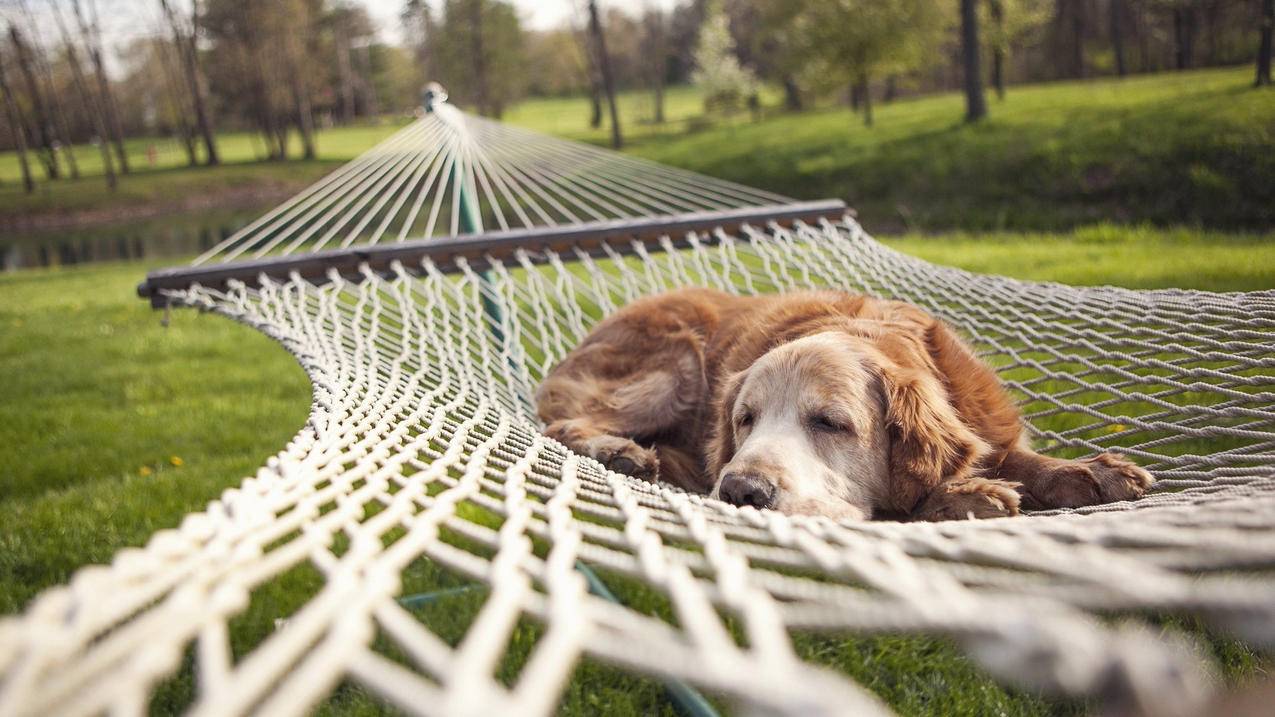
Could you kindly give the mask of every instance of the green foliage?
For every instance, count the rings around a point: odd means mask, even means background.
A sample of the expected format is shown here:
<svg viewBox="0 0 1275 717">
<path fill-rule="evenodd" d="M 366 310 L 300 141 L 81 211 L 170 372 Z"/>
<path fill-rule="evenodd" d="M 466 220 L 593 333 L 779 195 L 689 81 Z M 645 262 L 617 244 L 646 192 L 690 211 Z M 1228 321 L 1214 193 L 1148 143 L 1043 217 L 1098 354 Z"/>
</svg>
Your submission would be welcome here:
<svg viewBox="0 0 1275 717">
<path fill-rule="evenodd" d="M 1013 44 L 1041 28 L 1052 17 L 1053 3 L 1049 0 L 990 0 L 988 3 L 979 3 L 980 25 L 987 46 L 1008 52 Z M 999 6 L 999 20 L 995 10 Z"/>
<path fill-rule="evenodd" d="M 499 117 L 507 106 L 521 95 L 525 75 L 522 32 L 517 14 L 513 6 L 504 0 L 446 0 L 442 4 L 442 14 L 435 37 L 434 49 L 440 81 L 454 100 L 482 114 Z"/>
<path fill-rule="evenodd" d="M 785 65 L 798 68 L 803 86 L 824 93 L 842 89 L 853 81 L 916 69 L 927 59 L 933 59 L 934 53 L 953 23 L 954 12 L 951 0 L 896 0 L 892 2 L 878 2 L 874 0 L 839 0 L 832 2 L 817 0 L 767 0 L 762 6 L 779 39 L 778 44 L 789 57 Z"/>
<path fill-rule="evenodd" d="M 745 100 L 756 92 L 756 79 L 751 71 L 741 65 L 735 53 L 734 41 L 730 33 L 729 22 L 720 2 L 709 2 L 701 28 L 694 56 L 696 67 L 692 75 L 692 81 L 704 94 L 704 106 L 707 114 L 720 113 L 729 115 L 739 110 Z"/>
</svg>

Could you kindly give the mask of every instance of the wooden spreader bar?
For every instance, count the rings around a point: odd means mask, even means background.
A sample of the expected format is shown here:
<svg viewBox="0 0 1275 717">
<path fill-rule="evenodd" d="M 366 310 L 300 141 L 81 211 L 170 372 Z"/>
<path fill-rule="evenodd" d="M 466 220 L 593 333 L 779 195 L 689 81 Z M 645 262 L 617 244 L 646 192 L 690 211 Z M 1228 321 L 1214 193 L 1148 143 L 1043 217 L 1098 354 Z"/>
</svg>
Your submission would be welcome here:
<svg viewBox="0 0 1275 717">
<path fill-rule="evenodd" d="M 568 226 L 540 227 L 488 232 L 435 239 L 423 239 L 392 244 L 314 252 L 305 254 L 201 266 L 168 268 L 151 272 L 138 287 L 138 294 L 158 308 L 166 305 L 162 290 L 182 290 L 194 284 L 221 289 L 232 279 L 254 286 L 262 275 L 286 281 L 294 272 L 307 279 L 322 280 L 332 268 L 343 274 L 356 275 L 364 263 L 373 271 L 386 271 L 396 260 L 410 267 L 428 256 L 444 271 L 454 271 L 456 259 L 479 260 L 487 257 L 510 262 L 516 250 L 537 251 L 577 248 L 593 253 L 605 242 L 617 242 L 612 248 L 620 254 L 633 253 L 632 239 L 648 245 L 667 235 L 676 246 L 687 246 L 687 232 L 708 232 L 720 228 L 730 233 L 743 225 L 776 223 L 788 227 L 799 221 L 813 223 L 822 219 L 837 220 L 848 210 L 839 199 L 670 215 L 659 217 L 602 221 Z"/>
</svg>

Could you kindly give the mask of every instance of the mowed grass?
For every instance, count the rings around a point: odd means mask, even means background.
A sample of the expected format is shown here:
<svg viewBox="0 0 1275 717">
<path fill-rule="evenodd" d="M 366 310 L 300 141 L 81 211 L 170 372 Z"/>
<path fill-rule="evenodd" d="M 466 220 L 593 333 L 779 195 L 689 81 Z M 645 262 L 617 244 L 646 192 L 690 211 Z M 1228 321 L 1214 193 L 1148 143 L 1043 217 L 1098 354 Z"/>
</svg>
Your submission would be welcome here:
<svg viewBox="0 0 1275 717">
<path fill-rule="evenodd" d="M 868 129 L 847 107 L 827 107 L 799 114 L 782 114 L 773 109 L 758 123 L 743 115 L 716 123 L 698 118 L 698 98 L 689 90 L 669 94 L 670 126 L 661 129 L 638 121 L 650 113 L 646 94 L 620 98 L 631 152 L 654 160 L 800 198 L 841 198 L 856 208 L 868 229 L 914 230 L 1063 229 L 1104 220 L 1265 230 L 1275 222 L 1275 91 L 1252 89 L 1249 67 L 1011 87 L 1004 103 L 990 99 L 990 117 L 974 126 L 963 123 L 963 98 L 954 92 L 878 105 L 875 126 Z M 586 99 L 530 101 L 508 113 L 509 122 L 599 143 L 606 142 L 605 130 L 589 130 Z"/>
<path fill-rule="evenodd" d="M 83 269 L 26 272 L 0 277 L 0 376 L 0 441 L 11 448 L 0 456 L 0 614 L 20 611 L 43 588 L 64 582 L 78 565 L 106 561 L 121 547 L 142 544 L 156 529 L 171 527 L 252 472 L 302 425 L 310 402 L 306 379 L 289 355 L 256 332 L 219 317 L 184 310 L 175 312 L 169 328 L 132 292 L 146 265 L 104 265 Z M 1068 234 L 911 236 L 888 241 L 894 248 L 974 270 L 1083 284 L 1247 290 L 1275 287 L 1275 236 L 1099 227 Z M 896 636 L 798 635 L 794 644 L 804 657 L 846 672 L 904 714 L 1070 714 L 1084 708 L 1001 687 L 989 680 L 947 640 Z M 632 677 L 594 661 L 579 665 L 561 706 L 564 713 L 667 714 L 670 708 L 659 682 Z M 232 626 L 236 653 L 241 655 L 274 631 L 274 618 L 288 616 L 322 585 L 314 569 L 303 565 L 254 592 L 251 606 Z M 422 620 L 452 643 L 458 642 L 486 596 L 481 589 L 448 597 L 418 611 Z M 1243 682 L 1263 671 L 1263 658 L 1233 642 L 1211 641 L 1229 683 Z M 405 594 L 457 587 L 470 582 L 419 560 L 405 581 Z M 513 680 L 541 632 L 526 620 L 519 625 L 498 677 Z M 344 684 L 322 710 L 333 713 L 373 713 L 380 706 L 358 687 Z M 159 714 L 187 705 L 193 686 L 188 668 L 162 687 L 151 706 Z M 623 600 L 653 615 L 668 609 L 661 596 L 615 576 L 605 576 Z"/>
</svg>

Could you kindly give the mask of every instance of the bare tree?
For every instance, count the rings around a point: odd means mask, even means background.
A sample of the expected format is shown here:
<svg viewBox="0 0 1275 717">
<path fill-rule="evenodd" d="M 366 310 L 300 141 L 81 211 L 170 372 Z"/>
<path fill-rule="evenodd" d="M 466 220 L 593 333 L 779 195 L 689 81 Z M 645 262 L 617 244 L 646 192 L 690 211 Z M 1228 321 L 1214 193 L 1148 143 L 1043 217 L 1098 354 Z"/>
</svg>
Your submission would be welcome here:
<svg viewBox="0 0 1275 717">
<path fill-rule="evenodd" d="M 648 8 L 643 17 L 644 32 L 643 53 L 646 61 L 645 72 L 652 91 L 653 107 L 653 121 L 660 125 L 665 121 L 664 102 L 665 77 L 667 70 L 667 35 L 663 13 L 658 10 Z"/>
<path fill-rule="evenodd" d="M 28 159 L 28 148 L 25 129 L 19 109 L 8 81 L 4 65 L 4 57 L 0 54 L 0 92 L 3 96 L 7 118 L 14 138 L 25 191 L 29 194 L 34 192 L 35 187 Z"/>
<path fill-rule="evenodd" d="M 1174 5 L 1173 14 L 1173 20 L 1175 44 L 1175 67 L 1179 70 L 1189 69 L 1193 65 L 1194 47 L 1194 40 L 1196 28 L 1196 19 L 1194 5 L 1188 2 L 1180 2 Z"/>
<path fill-rule="evenodd" d="M 167 0 L 159 0 L 161 8 L 169 24 L 175 46 L 180 59 L 195 116 L 195 122 L 204 145 L 207 165 L 219 165 L 220 159 L 211 117 L 207 107 L 206 94 L 202 75 L 200 71 L 196 41 L 198 34 L 199 7 L 198 0 L 194 0 L 188 25 L 184 30 L 183 24 Z"/>
<path fill-rule="evenodd" d="M 123 141 L 123 132 L 114 98 L 106 72 L 102 55 L 99 23 L 95 4 L 90 8 L 94 11 L 91 23 L 84 12 L 80 0 L 72 0 L 72 6 L 82 41 L 88 52 L 97 81 L 102 110 L 109 128 L 122 174 L 129 174 L 130 168 Z M 102 141 L 108 141 L 105 136 Z"/>
<path fill-rule="evenodd" d="M 481 114 L 490 114 L 489 102 L 488 81 L 486 69 L 486 56 L 484 51 L 483 34 L 483 0 L 471 0 L 468 4 L 471 33 L 471 60 L 474 72 L 475 84 L 474 89 L 477 107 Z"/>
<path fill-rule="evenodd" d="M 182 82 L 175 76 L 174 65 L 170 56 L 171 45 L 156 38 L 151 44 L 153 61 L 160 66 L 164 89 L 173 110 L 174 121 L 180 141 L 187 156 L 188 165 L 193 167 L 198 165 L 198 154 L 192 130 L 187 115 L 187 109 L 180 86 Z"/>
<path fill-rule="evenodd" d="M 55 6 L 53 12 L 63 44 L 75 88 L 83 106 L 90 117 L 97 139 L 97 144 L 101 154 L 104 174 L 109 191 L 116 191 L 117 179 L 109 144 L 107 140 L 108 135 L 103 112 L 97 99 L 90 91 L 81 66 L 77 49 L 71 38 L 59 8 Z"/>
<path fill-rule="evenodd" d="M 311 24 L 307 6 L 301 3 L 298 7 L 285 8 L 291 17 L 283 24 L 284 37 L 282 49 L 285 57 L 286 71 L 289 77 L 289 86 L 297 128 L 301 136 L 303 156 L 307 160 L 316 158 L 310 90 L 302 69 L 306 59 L 306 46 L 301 36 Z M 297 28 L 297 23 L 303 27 Z"/>
<path fill-rule="evenodd" d="M 588 7 L 590 32 L 594 40 L 600 69 L 603 87 L 608 101 L 611 124 L 611 147 L 618 149 L 622 146 L 623 142 L 615 96 L 614 87 L 610 64 L 606 48 L 604 35 L 599 18 L 596 0 L 589 0 Z"/>
<path fill-rule="evenodd" d="M 359 85 L 362 89 L 366 114 L 372 117 L 377 117 L 380 113 L 379 97 L 373 79 L 373 70 L 371 56 L 371 42 L 365 42 L 358 47 L 359 51 L 356 55 L 359 59 Z M 492 104 L 492 115 L 499 117 L 501 110 L 501 106 L 498 102 Z"/>
<path fill-rule="evenodd" d="M 1124 11 L 1124 0 L 1109 0 L 1110 22 L 1110 33 L 1116 68 L 1118 76 L 1123 77 L 1127 75 L 1127 69 L 1124 44 L 1123 17 Z"/>
<path fill-rule="evenodd" d="M 347 31 L 339 22 L 334 30 L 335 48 L 337 56 L 337 70 L 341 101 L 340 106 L 342 124 L 347 124 L 353 121 L 355 112 L 354 82 L 350 59 L 351 48 Z"/>
<path fill-rule="evenodd" d="M 72 178 L 79 179 L 81 174 L 73 148 L 70 128 L 51 67 L 41 44 L 34 42 L 28 48 L 32 55 L 32 60 L 49 104 L 48 108 L 53 122 L 53 127 L 60 154 L 67 164 Z M 25 0 L 20 0 L 19 4 L 28 28 L 32 30 L 31 34 L 32 38 L 38 35 L 36 22 Z"/>
<path fill-rule="evenodd" d="M 573 33 L 581 45 L 586 63 L 586 72 L 590 105 L 590 120 L 589 125 L 591 129 L 596 129 L 601 126 L 603 115 L 601 98 L 602 94 L 602 86 L 596 53 L 596 48 L 589 35 L 583 31 L 575 31 Z"/>
<path fill-rule="evenodd" d="M 859 106 L 863 113 L 863 119 L 865 126 L 870 127 L 874 126 L 873 106 L 872 101 L 870 77 L 865 67 L 860 73 L 856 83 Z"/>
<path fill-rule="evenodd" d="M 975 122 L 986 116 L 987 110 L 982 79 L 979 52 L 978 14 L 975 0 L 961 0 L 960 6 L 961 14 L 961 31 L 964 72 L 964 83 L 966 99 L 966 121 Z"/>
<path fill-rule="evenodd" d="M 1255 85 L 1260 86 L 1269 86 L 1272 82 L 1272 31 L 1275 26 L 1275 0 L 1263 0 L 1261 8 L 1262 14 L 1260 24 L 1260 45 L 1257 60 L 1257 72 Z"/>
<path fill-rule="evenodd" d="M 1005 10 L 1003 0 L 989 0 L 989 15 L 994 28 L 994 33 L 996 40 L 992 45 L 992 65 L 991 69 L 992 83 L 998 99 L 1003 101 L 1005 97 L 1004 63 L 1006 51 L 1005 44 Z"/>
<path fill-rule="evenodd" d="M 41 150 L 39 156 L 45 169 L 46 175 L 49 179 L 60 179 L 60 170 L 55 143 L 52 132 L 52 124 L 45 103 L 44 94 L 37 81 L 32 66 L 32 60 L 24 39 L 16 26 L 11 24 L 9 28 L 10 39 L 22 78 L 25 84 L 28 97 L 34 117 L 36 134 Z"/>
</svg>

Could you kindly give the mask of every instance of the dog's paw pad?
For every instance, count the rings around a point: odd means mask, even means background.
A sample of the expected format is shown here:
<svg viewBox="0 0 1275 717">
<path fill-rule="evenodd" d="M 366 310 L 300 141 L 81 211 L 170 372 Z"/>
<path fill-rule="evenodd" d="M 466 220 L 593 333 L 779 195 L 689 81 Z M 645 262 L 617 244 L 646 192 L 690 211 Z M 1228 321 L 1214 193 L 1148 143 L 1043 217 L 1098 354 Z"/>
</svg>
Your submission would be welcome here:
<svg viewBox="0 0 1275 717">
<path fill-rule="evenodd" d="M 1067 462 L 1051 469 L 1047 474 L 1047 478 L 1033 486 L 1034 500 L 1027 501 L 1030 507 L 1071 508 L 1092 505 L 1102 502 L 1102 495 L 1097 481 L 1091 468 L 1087 464 L 1076 462 Z"/>
<path fill-rule="evenodd" d="M 1018 515 L 1020 502 L 1019 495 L 1015 490 L 1016 484 L 999 481 L 970 480 L 950 483 L 937 489 L 914 516 L 914 520 L 933 521 L 984 519 Z"/>
<path fill-rule="evenodd" d="M 613 436 L 601 436 L 590 441 L 590 455 L 612 471 L 644 480 L 654 480 L 658 472 L 658 459 L 655 452 L 641 447 L 629 439 Z"/>
</svg>

